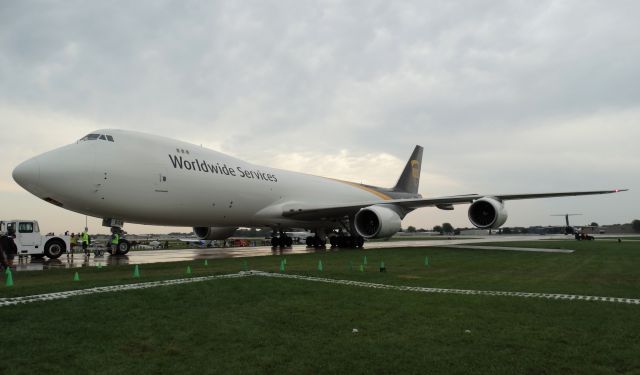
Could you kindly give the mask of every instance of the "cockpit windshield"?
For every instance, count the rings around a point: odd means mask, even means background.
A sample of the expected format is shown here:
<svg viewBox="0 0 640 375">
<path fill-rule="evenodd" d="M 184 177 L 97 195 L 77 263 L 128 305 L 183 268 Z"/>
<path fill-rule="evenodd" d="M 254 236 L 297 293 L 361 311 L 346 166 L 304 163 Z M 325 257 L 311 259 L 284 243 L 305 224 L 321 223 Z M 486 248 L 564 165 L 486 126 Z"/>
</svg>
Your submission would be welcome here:
<svg viewBox="0 0 640 375">
<path fill-rule="evenodd" d="M 110 135 L 98 134 L 89 134 L 78 140 L 81 141 L 89 141 L 100 140 L 105 141 L 114 142 L 114 138 Z"/>
<path fill-rule="evenodd" d="M 80 140 L 83 141 L 90 140 L 94 140 L 98 139 L 99 135 L 97 134 L 89 134 L 87 135 Z"/>
</svg>

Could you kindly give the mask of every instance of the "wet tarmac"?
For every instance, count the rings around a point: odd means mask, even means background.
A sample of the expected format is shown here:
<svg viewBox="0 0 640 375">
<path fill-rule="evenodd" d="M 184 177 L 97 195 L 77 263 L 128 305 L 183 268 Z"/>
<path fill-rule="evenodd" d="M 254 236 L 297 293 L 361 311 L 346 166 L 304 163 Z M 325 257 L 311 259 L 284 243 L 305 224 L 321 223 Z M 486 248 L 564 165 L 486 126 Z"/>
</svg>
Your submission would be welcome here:
<svg viewBox="0 0 640 375">
<path fill-rule="evenodd" d="M 464 245 L 478 244 L 484 242 L 529 241 L 548 239 L 565 239 L 565 236 L 494 236 L 496 235 L 470 238 L 455 238 L 439 240 L 414 240 L 366 242 L 364 249 L 354 249 L 324 248 L 319 249 L 309 248 L 304 245 L 295 245 L 290 248 L 276 249 L 267 246 L 251 247 L 205 248 L 198 248 L 174 250 L 134 250 L 125 255 L 111 256 L 107 254 L 100 256 L 91 255 L 87 257 L 82 254 L 64 255 L 57 259 L 40 259 L 25 257 L 15 259 L 14 266 L 17 271 L 35 271 L 53 268 L 72 268 L 137 264 L 142 264 L 225 258 L 234 258 L 290 254 L 321 253 L 340 251 L 365 251 L 369 249 L 411 247 L 446 247 L 465 248 Z M 498 250 L 510 250 L 519 251 L 518 248 L 494 248 Z M 543 252 L 550 252 L 556 249 L 539 249 Z M 469 249 L 482 248 L 478 246 L 468 246 Z M 532 249 L 520 250 L 523 251 L 532 251 Z"/>
</svg>

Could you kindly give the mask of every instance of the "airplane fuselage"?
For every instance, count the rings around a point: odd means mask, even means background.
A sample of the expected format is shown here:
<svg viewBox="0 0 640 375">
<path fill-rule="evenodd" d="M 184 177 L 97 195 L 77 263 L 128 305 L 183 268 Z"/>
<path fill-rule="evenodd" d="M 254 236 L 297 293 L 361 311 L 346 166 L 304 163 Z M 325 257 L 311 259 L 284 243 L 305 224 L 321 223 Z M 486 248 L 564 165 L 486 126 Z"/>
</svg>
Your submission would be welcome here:
<svg viewBox="0 0 640 375">
<path fill-rule="evenodd" d="M 39 183 L 23 186 L 35 195 L 72 211 L 96 217 L 121 219 L 131 223 L 174 226 L 259 226 L 314 227 L 313 223 L 282 218 L 282 205 L 298 202 L 311 202 L 336 204 L 386 199 L 391 196 L 362 185 L 306 174 L 257 165 L 196 145 L 163 137 L 122 130 L 104 129 L 93 133 L 111 136 L 113 141 L 102 139 L 82 140 L 30 159 L 21 165 L 23 173 L 38 173 Z"/>
</svg>

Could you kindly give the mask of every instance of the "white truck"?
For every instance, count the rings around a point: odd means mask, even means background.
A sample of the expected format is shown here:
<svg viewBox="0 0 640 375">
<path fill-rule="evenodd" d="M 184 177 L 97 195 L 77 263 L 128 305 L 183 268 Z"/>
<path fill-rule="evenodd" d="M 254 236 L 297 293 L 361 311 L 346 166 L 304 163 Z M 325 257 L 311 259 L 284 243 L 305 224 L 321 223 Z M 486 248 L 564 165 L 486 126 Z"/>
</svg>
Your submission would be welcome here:
<svg viewBox="0 0 640 375">
<path fill-rule="evenodd" d="M 6 233 L 13 230 L 16 236 L 15 241 L 17 248 L 17 256 L 22 256 L 29 255 L 33 257 L 39 257 L 46 256 L 50 258 L 55 259 L 59 257 L 67 251 L 70 247 L 70 237 L 63 235 L 40 235 L 38 222 L 34 220 L 0 220 L 0 231 Z"/>
</svg>

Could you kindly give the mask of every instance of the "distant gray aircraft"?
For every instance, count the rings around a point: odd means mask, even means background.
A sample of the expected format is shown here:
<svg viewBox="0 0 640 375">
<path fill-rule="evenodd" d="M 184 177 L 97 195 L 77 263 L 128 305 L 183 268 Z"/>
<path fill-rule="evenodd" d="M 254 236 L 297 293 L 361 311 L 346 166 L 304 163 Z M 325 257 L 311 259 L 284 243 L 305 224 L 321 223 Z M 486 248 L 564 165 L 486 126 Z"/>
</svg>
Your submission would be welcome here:
<svg viewBox="0 0 640 375">
<path fill-rule="evenodd" d="M 565 217 L 565 221 L 564 234 L 567 235 L 573 235 L 582 231 L 586 228 L 597 228 L 594 226 L 590 226 L 592 225 L 578 227 L 574 226 L 571 226 L 569 222 L 569 216 L 580 216 L 583 214 L 572 214 L 566 213 L 568 214 L 555 214 L 550 216 L 561 216 Z"/>
</svg>

